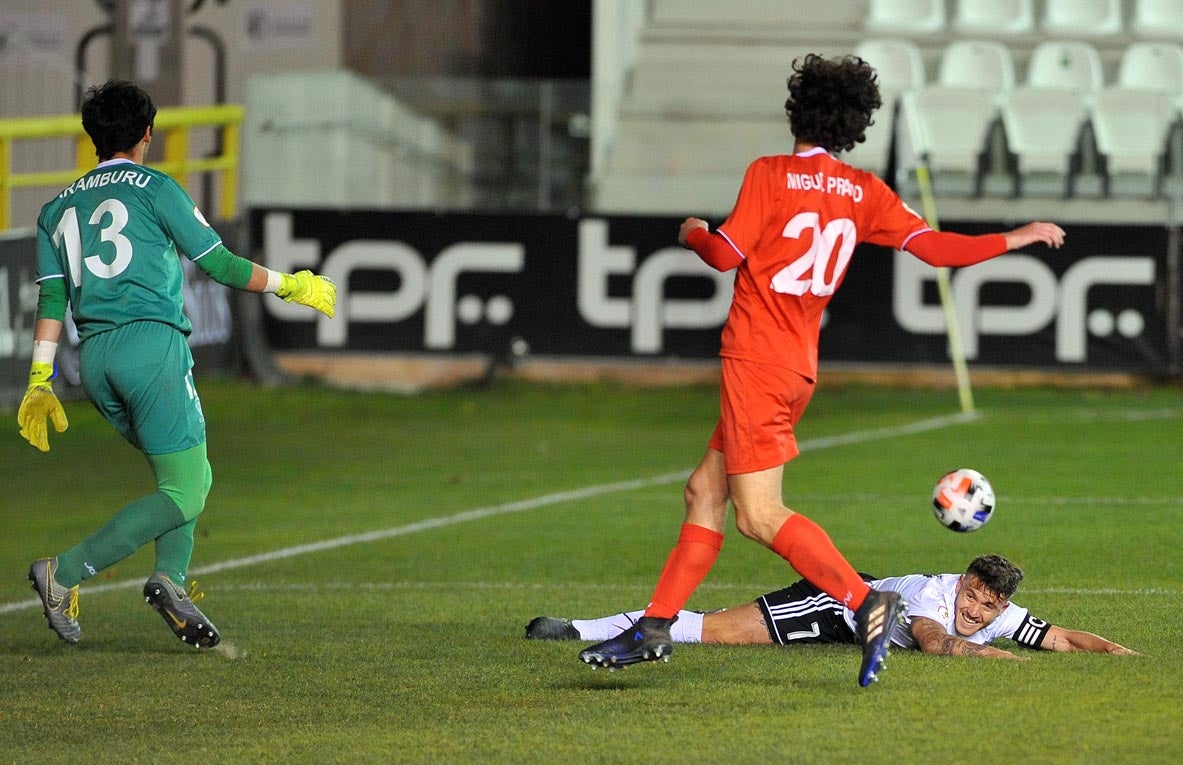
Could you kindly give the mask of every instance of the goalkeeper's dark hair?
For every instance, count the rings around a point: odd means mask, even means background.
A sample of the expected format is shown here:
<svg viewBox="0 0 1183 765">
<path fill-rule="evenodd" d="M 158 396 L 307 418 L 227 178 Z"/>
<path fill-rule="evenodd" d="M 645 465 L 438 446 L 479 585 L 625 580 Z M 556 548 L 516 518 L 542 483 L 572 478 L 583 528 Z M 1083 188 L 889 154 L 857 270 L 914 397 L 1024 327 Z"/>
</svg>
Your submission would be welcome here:
<svg viewBox="0 0 1183 765">
<path fill-rule="evenodd" d="M 965 575 L 976 577 L 983 586 L 995 594 L 1003 598 L 1008 599 L 1014 594 L 1023 578 L 1023 571 L 1017 566 L 1002 556 L 991 554 L 977 557 L 970 563 Z"/>
<path fill-rule="evenodd" d="M 789 96 L 784 105 L 793 135 L 797 141 L 817 145 L 833 152 L 844 152 L 865 141 L 865 131 L 873 122 L 872 115 L 882 104 L 876 72 L 866 61 L 856 56 L 828 59 L 816 54 L 810 54 L 793 62 L 792 73 L 787 81 Z"/>
<path fill-rule="evenodd" d="M 153 125 L 157 110 L 148 94 L 134 83 L 121 80 L 109 80 L 102 85 L 89 88 L 86 92 L 80 108 L 83 128 L 90 137 L 95 147 L 97 156 L 100 161 L 111 159 L 115 154 L 129 152 L 143 137 L 146 130 Z"/>
</svg>

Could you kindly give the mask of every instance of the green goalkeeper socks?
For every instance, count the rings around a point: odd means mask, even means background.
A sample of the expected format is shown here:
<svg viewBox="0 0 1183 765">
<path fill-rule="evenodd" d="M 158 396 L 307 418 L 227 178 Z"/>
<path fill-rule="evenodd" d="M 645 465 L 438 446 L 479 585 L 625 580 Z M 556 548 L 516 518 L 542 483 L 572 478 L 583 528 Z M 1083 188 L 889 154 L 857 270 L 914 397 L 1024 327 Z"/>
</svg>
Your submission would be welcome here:
<svg viewBox="0 0 1183 765">
<path fill-rule="evenodd" d="M 59 555 L 55 579 L 59 585 L 70 588 L 130 555 L 143 545 L 188 522 L 174 501 L 160 491 L 133 502 L 122 509 L 104 526 L 70 550 Z"/>
<path fill-rule="evenodd" d="M 185 581 L 194 546 L 194 530 L 196 518 L 163 534 L 155 540 L 156 562 L 154 571 L 167 574 L 173 582 L 179 585 Z"/>
</svg>

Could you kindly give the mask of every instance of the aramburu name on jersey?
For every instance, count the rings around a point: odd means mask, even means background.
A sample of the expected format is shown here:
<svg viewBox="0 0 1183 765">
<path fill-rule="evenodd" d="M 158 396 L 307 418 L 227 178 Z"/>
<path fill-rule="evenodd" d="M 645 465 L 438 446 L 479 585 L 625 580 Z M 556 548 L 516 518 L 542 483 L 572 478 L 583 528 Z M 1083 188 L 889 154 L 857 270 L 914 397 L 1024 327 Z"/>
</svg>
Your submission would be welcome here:
<svg viewBox="0 0 1183 765">
<path fill-rule="evenodd" d="M 116 183 L 128 183 L 144 189 L 152 179 L 151 175 L 133 170 L 125 170 L 121 169 L 97 174 L 90 174 L 80 178 L 61 192 L 58 198 L 64 198 L 78 191 L 93 189 Z"/>
<path fill-rule="evenodd" d="M 786 173 L 786 185 L 788 189 L 805 191 L 816 190 L 838 195 L 851 197 L 856 202 L 861 202 L 863 195 L 863 187 L 844 177 L 829 175 L 819 171 L 815 173 L 800 173 L 790 172 Z"/>
</svg>

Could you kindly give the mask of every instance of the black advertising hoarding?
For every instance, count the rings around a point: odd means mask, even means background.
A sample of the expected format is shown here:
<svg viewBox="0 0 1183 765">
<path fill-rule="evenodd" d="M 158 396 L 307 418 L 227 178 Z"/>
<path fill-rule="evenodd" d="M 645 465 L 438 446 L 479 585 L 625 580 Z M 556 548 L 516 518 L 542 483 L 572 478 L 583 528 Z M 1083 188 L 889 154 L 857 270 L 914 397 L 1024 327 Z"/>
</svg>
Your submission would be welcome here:
<svg viewBox="0 0 1183 765">
<path fill-rule="evenodd" d="M 533 355 L 704 360 L 715 357 L 730 298 L 732 275 L 716 273 L 675 242 L 680 218 L 647 218 L 283 209 L 253 211 L 250 223 L 253 258 L 284 272 L 310 268 L 338 282 L 337 318 L 329 320 L 280 301 L 266 300 L 266 333 L 273 348 L 333 351 L 500 354 L 522 340 Z M 984 365 L 1102 369 L 1161 373 L 1168 365 L 1167 228 L 1092 226 L 1069 228 L 1069 244 L 1059 252 L 1039 246 L 952 273 L 952 284 L 969 361 Z M 912 256 L 861 244 L 829 309 L 820 341 L 822 360 L 938 364 L 948 360 L 944 323 L 933 270 Z M 951 224 L 945 228 L 967 233 L 1001 230 L 1003 225 Z"/>
<path fill-rule="evenodd" d="M 1065 226 L 1069 238 L 1061 251 L 1037 245 L 949 274 L 967 361 L 991 366 L 1070 367 L 1156 373 L 1168 371 L 1168 302 L 1173 298 L 1167 282 L 1168 229 L 1130 226 Z M 848 361 L 937 362 L 948 360 L 945 320 L 939 299 L 935 270 L 909 255 L 864 245 L 858 249 L 845 282 L 830 304 L 830 317 L 822 335 L 821 354 L 824 359 Z M 949 223 L 942 228 L 970 235 L 1005 230 L 1003 224 Z"/>
<path fill-rule="evenodd" d="M 33 236 L 8 234 L 0 237 L 0 407 L 20 402 L 28 383 L 38 291 L 34 281 L 36 269 L 36 244 Z"/>
<path fill-rule="evenodd" d="M 253 256 L 270 267 L 286 271 L 311 268 L 332 278 L 338 285 L 337 318 L 320 320 L 301 307 L 266 300 L 268 340 L 275 349 L 312 348 L 358 351 L 502 353 L 516 337 L 528 343 L 531 354 L 567 356 L 642 356 L 708 358 L 717 353 L 719 332 L 730 301 L 731 275 L 717 273 L 675 243 L 678 222 L 663 218 L 571 218 L 555 215 L 487 215 L 286 210 L 254 212 L 251 220 Z"/>
</svg>

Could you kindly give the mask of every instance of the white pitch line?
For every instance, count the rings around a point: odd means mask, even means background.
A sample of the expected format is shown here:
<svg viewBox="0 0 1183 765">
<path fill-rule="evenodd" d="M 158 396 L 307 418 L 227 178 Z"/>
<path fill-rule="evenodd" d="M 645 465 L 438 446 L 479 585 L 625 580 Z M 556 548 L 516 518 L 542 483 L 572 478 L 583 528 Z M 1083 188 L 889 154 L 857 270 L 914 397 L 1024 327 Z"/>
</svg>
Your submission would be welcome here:
<svg viewBox="0 0 1183 765">
<path fill-rule="evenodd" d="M 396 527 L 349 535 L 293 546 L 251 556 L 232 559 L 190 569 L 190 575 L 202 575 L 251 566 L 357 544 L 384 540 L 500 515 L 520 512 L 541 507 L 626 491 L 648 488 L 685 481 L 692 469 L 643 478 L 597 485 L 544 495 L 538 497 L 436 517 Z M 904 424 L 800 441 L 799 447 L 802 452 L 861 443 L 930 431 L 979 419 L 976 413 L 959 413 Z M 86 595 L 142 587 L 142 580 L 125 580 L 106 584 L 86 585 Z M 0 615 L 42 606 L 39 599 L 0 604 Z"/>
</svg>

